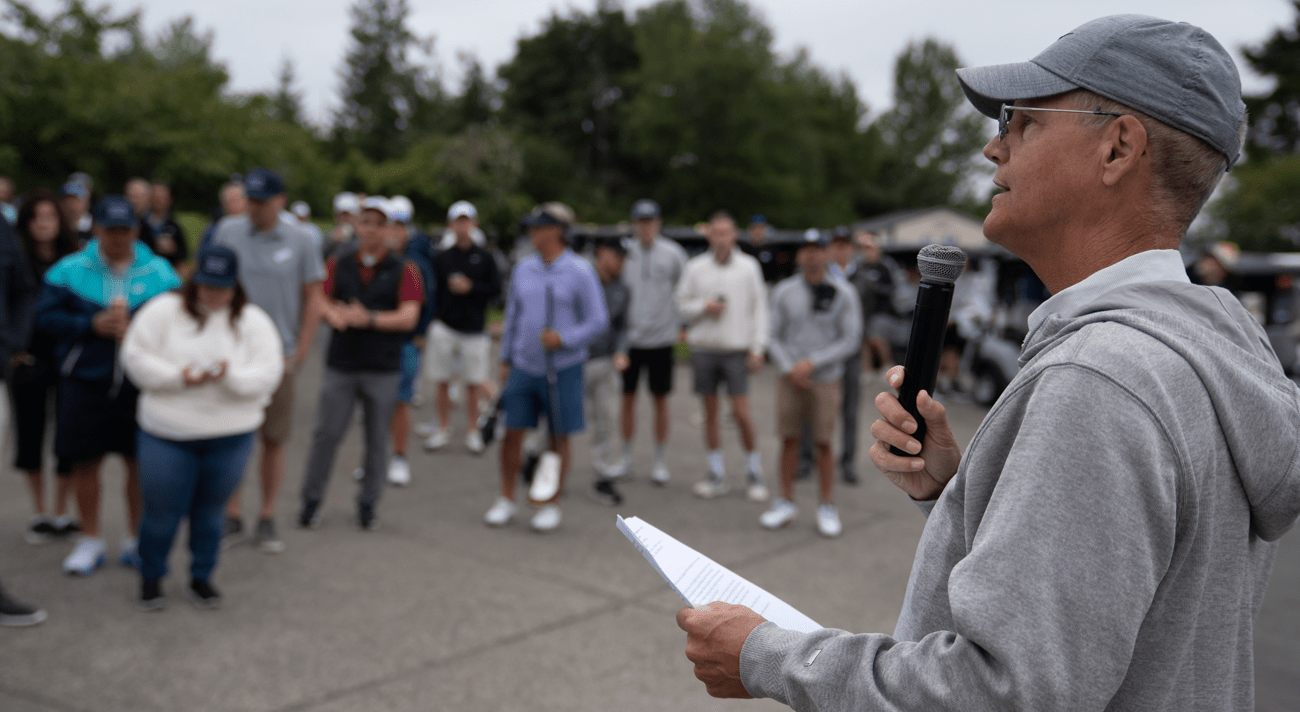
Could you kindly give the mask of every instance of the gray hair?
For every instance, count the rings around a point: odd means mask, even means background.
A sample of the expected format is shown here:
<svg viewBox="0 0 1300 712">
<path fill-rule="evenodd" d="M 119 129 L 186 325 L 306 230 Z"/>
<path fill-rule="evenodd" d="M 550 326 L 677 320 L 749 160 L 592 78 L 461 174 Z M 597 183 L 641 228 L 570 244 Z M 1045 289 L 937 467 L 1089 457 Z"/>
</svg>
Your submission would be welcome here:
<svg viewBox="0 0 1300 712">
<path fill-rule="evenodd" d="M 1228 157 L 1199 138 L 1177 129 L 1132 108 L 1087 90 L 1077 90 L 1066 95 L 1075 108 L 1083 110 L 1098 110 L 1132 115 L 1144 126 L 1148 137 L 1148 148 L 1153 160 L 1154 185 L 1152 198 L 1156 204 L 1150 215 L 1151 227 L 1158 230 L 1175 228 L 1180 239 L 1212 194 L 1228 168 Z M 1108 116 L 1080 116 L 1084 125 L 1100 129 L 1114 119 Z M 1244 116 L 1237 133 L 1239 144 L 1244 143 L 1248 121 Z"/>
</svg>

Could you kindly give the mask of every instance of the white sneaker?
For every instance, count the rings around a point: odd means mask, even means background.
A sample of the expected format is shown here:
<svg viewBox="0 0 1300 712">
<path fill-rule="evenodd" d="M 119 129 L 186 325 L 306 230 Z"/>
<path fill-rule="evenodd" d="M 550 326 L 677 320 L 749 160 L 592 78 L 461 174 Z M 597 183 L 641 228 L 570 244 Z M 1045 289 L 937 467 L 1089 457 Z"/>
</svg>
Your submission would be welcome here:
<svg viewBox="0 0 1300 712">
<path fill-rule="evenodd" d="M 775 530 L 783 527 L 794 521 L 798 511 L 796 506 L 790 501 L 782 497 L 778 497 L 767 511 L 760 516 L 760 523 L 763 527 Z"/>
<path fill-rule="evenodd" d="M 511 520 L 517 511 L 518 507 L 513 501 L 502 496 L 497 499 L 485 515 L 484 520 L 488 526 L 498 527 L 503 526 Z"/>
<path fill-rule="evenodd" d="M 423 444 L 424 449 L 432 451 L 437 450 L 447 446 L 450 440 L 449 430 L 440 428 L 436 430 L 427 438 Z"/>
<path fill-rule="evenodd" d="M 694 494 L 698 497 L 704 499 L 711 499 L 722 496 L 728 493 L 730 488 L 726 481 L 724 476 L 710 474 L 707 478 L 696 483 L 693 487 Z"/>
<path fill-rule="evenodd" d="M 63 571 L 68 575 L 88 576 L 105 563 L 105 544 L 103 538 L 83 536 L 79 538 L 71 553 L 66 557 L 63 563 Z"/>
<path fill-rule="evenodd" d="M 755 475 L 751 473 L 747 479 L 747 488 L 746 495 L 749 500 L 753 502 L 760 503 L 766 501 L 770 495 L 769 491 L 762 477 Z"/>
<path fill-rule="evenodd" d="M 651 479 L 652 483 L 658 486 L 666 486 L 670 479 L 670 473 L 665 463 L 661 462 L 656 462 L 651 473 Z"/>
<path fill-rule="evenodd" d="M 412 430 L 418 435 L 424 437 L 428 437 L 440 429 L 438 420 L 435 418 L 429 421 L 415 424 Z"/>
<path fill-rule="evenodd" d="M 620 479 L 629 477 L 632 473 L 633 469 L 633 461 L 631 455 L 622 455 L 616 463 L 609 468 L 608 477 L 615 479 Z"/>
<path fill-rule="evenodd" d="M 555 504 L 547 504 L 541 508 L 533 518 L 530 525 L 533 530 L 537 532 L 548 532 L 557 528 L 561 522 L 562 514 L 560 507 Z"/>
<path fill-rule="evenodd" d="M 818 531 L 822 536 L 830 538 L 839 536 L 842 530 L 842 526 L 835 505 L 823 503 L 817 508 L 817 527 Z"/>
<path fill-rule="evenodd" d="M 141 563 L 139 558 L 138 549 L 138 541 L 135 536 L 124 535 L 121 539 L 119 553 L 119 561 L 122 565 L 139 568 Z"/>
<path fill-rule="evenodd" d="M 361 481 L 364 477 L 365 473 L 363 468 L 359 467 L 353 470 L 352 476 L 355 481 Z"/>
<path fill-rule="evenodd" d="M 392 485 L 399 486 L 407 486 L 410 482 L 410 468 L 405 458 L 401 456 L 393 456 L 388 469 L 388 480 Z"/>
<path fill-rule="evenodd" d="M 471 429 L 467 434 L 465 443 L 468 450 L 472 453 L 476 455 L 480 454 L 484 451 L 485 447 L 480 431 L 477 429 Z"/>
</svg>

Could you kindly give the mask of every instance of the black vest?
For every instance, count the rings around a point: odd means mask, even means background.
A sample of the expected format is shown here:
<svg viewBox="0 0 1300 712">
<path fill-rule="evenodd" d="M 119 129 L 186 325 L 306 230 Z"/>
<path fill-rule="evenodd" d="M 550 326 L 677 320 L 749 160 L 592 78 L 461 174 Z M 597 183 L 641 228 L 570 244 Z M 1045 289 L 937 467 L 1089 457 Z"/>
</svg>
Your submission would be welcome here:
<svg viewBox="0 0 1300 712">
<path fill-rule="evenodd" d="M 401 346 L 410 334 L 403 332 L 383 332 L 362 327 L 333 332 L 327 355 L 327 365 L 334 369 L 346 371 L 398 372 L 401 366 Z M 368 285 L 363 285 L 361 278 L 361 267 L 354 254 L 342 256 L 336 261 L 332 298 L 347 303 L 355 299 L 368 309 L 375 312 L 393 311 L 399 307 L 399 292 L 405 269 L 404 261 L 389 253 L 376 267 L 374 277 Z"/>
</svg>

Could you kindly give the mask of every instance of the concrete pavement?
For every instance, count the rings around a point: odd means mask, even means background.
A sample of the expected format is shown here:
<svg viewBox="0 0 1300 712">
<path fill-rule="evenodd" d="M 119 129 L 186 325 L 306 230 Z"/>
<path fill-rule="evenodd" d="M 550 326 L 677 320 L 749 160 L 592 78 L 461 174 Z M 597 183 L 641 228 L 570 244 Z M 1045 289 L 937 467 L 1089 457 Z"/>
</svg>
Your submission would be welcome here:
<svg viewBox="0 0 1300 712">
<path fill-rule="evenodd" d="M 614 510 L 585 498 L 590 473 L 588 438 L 578 437 L 562 528 L 538 537 L 527 529 L 527 511 L 508 528 L 490 531 L 480 523 L 498 485 L 496 448 L 477 458 L 456 443 L 444 453 L 425 455 L 413 439 L 411 487 L 388 490 L 379 507 L 381 530 L 363 534 L 351 525 L 355 484 L 348 475 L 360 458 L 359 428 L 344 439 L 319 531 L 292 528 L 321 367 L 317 357 L 301 376 L 288 475 L 278 519 L 288 550 L 270 557 L 243 545 L 225 553 L 213 580 L 227 597 L 223 611 L 197 611 L 182 599 L 188 560 L 182 535 L 173 554 L 167 611 L 148 615 L 133 608 L 138 582 L 134 570 L 112 564 L 87 579 L 68 579 L 58 572 L 70 545 L 27 546 L 20 534 L 30 509 L 20 477 L 0 477 L 0 579 L 18 596 L 46 607 L 50 620 L 32 629 L 0 630 L 0 709 L 6 712 L 194 710 L 341 712 L 357 710 L 783 710 L 771 701 L 729 702 L 710 699 L 693 676 L 673 615 L 681 604 L 614 526 L 614 513 L 643 518 L 790 602 L 823 625 L 858 631 L 892 631 L 924 520 L 915 507 L 862 458 L 863 485 L 837 491 L 846 532 L 836 541 L 821 540 L 814 531 L 815 484 L 799 484 L 800 520 L 786 531 L 766 532 L 756 525 L 762 506 L 746 502 L 738 489 L 722 500 L 703 502 L 688 490 L 703 473 L 703 451 L 687 369 L 678 367 L 670 464 L 674 479 L 666 489 L 648 485 L 650 408 L 642 398 L 637 476 L 623 489 L 628 501 Z M 1258 630 L 1260 711 L 1295 710 L 1300 677 L 1300 541 L 1294 531 L 1285 542 Z M 773 371 L 769 367 L 751 389 L 769 482 L 775 474 Z M 107 467 L 103 513 L 111 554 L 124 527 L 119 465 Z M 984 413 L 957 403 L 949 408 L 961 441 L 968 442 Z M 723 437 L 734 483 L 742 466 L 737 432 L 729 427 Z M 255 513 L 255 469 L 245 481 L 245 512 Z M 429 419 L 434 409 L 426 403 L 416 418 Z"/>
</svg>

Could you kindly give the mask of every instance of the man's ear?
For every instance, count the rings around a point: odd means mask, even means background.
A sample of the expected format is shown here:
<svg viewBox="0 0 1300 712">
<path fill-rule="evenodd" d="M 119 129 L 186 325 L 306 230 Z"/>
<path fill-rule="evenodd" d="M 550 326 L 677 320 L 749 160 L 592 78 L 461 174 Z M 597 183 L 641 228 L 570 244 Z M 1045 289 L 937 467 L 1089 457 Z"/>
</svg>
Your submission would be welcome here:
<svg viewBox="0 0 1300 712">
<path fill-rule="evenodd" d="M 1111 187 L 1115 186 L 1126 176 L 1135 172 L 1146 157 L 1148 141 L 1148 135 L 1144 125 L 1135 117 L 1128 114 L 1116 118 L 1104 133 L 1101 148 L 1105 153 L 1102 165 L 1102 179 L 1104 184 Z"/>
</svg>

